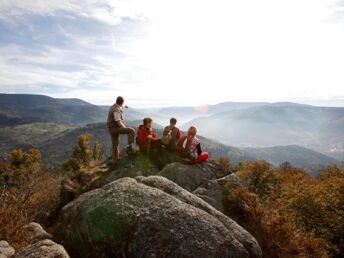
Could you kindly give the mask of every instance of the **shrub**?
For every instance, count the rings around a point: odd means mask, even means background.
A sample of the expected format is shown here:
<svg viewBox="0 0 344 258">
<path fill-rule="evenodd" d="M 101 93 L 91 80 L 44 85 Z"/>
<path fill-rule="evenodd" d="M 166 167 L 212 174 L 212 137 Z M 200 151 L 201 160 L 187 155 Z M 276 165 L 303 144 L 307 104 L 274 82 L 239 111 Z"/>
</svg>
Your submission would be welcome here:
<svg viewBox="0 0 344 258">
<path fill-rule="evenodd" d="M 16 168 L 19 168 L 24 162 L 24 155 L 21 149 L 13 149 L 10 153 L 10 164 Z"/>
<path fill-rule="evenodd" d="M 56 209 L 59 202 L 60 180 L 53 177 L 42 168 L 40 152 L 37 150 L 31 150 L 26 153 L 18 149 L 11 152 L 11 160 L 7 163 L 1 163 L 1 172 L 2 178 L 0 186 L 0 216 L 1 220 L 0 229 L 0 239 L 4 239 L 8 241 L 16 248 L 20 248 L 25 246 L 27 242 L 22 231 L 23 226 L 33 221 L 44 224 L 48 222 L 48 218 Z"/>
<path fill-rule="evenodd" d="M 272 167 L 268 162 L 264 161 L 253 161 L 247 163 L 243 166 L 243 170 L 237 172 L 237 175 L 242 178 L 244 183 L 250 192 L 256 193 L 259 197 L 263 198 L 268 197 L 271 192 L 275 189 L 277 182 L 277 178 L 275 173 L 273 172 Z"/>
<path fill-rule="evenodd" d="M 92 157 L 94 161 L 101 161 L 103 156 L 103 152 L 102 145 L 98 142 L 100 141 L 95 141 L 94 145 L 93 146 Z"/>
<path fill-rule="evenodd" d="M 224 199 L 225 212 L 255 236 L 263 249 L 265 257 L 339 257 L 344 251 L 344 167 L 332 165 L 325 168 L 317 178 L 311 178 L 304 170 L 292 167 L 288 162 L 276 168 L 264 161 L 256 161 L 241 164 L 241 168 L 237 173 L 244 183 L 245 188 L 226 189 Z"/>
<path fill-rule="evenodd" d="M 90 161 L 91 161 L 92 156 L 92 152 L 90 147 L 91 139 L 91 135 L 86 133 L 82 134 L 77 138 L 77 144 L 73 149 L 72 158 L 73 158 L 79 162 L 79 164 L 83 165 L 84 166 L 88 166 Z"/>
<path fill-rule="evenodd" d="M 325 257 L 326 253 L 322 246 L 322 242 L 306 232 L 298 229 L 288 217 L 279 214 L 278 211 L 270 209 L 261 202 L 256 194 L 252 193 L 241 187 L 239 187 L 231 191 L 230 191 L 225 200 L 226 214 L 235 220 L 255 237 L 259 243 L 262 249 L 264 257 L 278 258 L 297 257 Z"/>
<path fill-rule="evenodd" d="M 293 199 L 290 204 L 290 208 L 294 214 L 296 223 L 309 231 L 333 244 L 331 248 L 333 253 L 337 250 L 340 253 L 344 253 L 344 245 L 343 241 L 344 237 L 344 172 L 337 167 L 330 166 L 321 173 L 318 179 L 314 179 L 311 183 L 303 186 L 303 191 Z"/>
<path fill-rule="evenodd" d="M 103 149 L 101 144 L 97 140 L 92 144 L 92 135 L 85 133 L 77 137 L 76 144 L 73 148 L 71 158 L 66 161 L 62 166 L 64 170 L 71 171 L 75 173 L 79 171 L 80 169 L 85 168 L 96 165 L 101 161 L 103 154 Z"/>
<path fill-rule="evenodd" d="M 227 169 L 230 170 L 232 170 L 232 166 L 228 159 L 226 159 L 226 158 L 222 156 L 218 158 L 217 161 L 217 162 Z"/>
</svg>

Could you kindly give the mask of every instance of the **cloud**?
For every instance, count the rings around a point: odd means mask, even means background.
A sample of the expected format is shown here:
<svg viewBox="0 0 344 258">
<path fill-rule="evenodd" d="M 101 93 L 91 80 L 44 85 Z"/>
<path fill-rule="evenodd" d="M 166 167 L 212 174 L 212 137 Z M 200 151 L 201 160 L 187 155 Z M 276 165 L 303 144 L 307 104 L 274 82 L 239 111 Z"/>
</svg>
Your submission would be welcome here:
<svg viewBox="0 0 344 258">
<path fill-rule="evenodd" d="M 17 22 L 0 26 L 0 33 L 8 36 L 0 39 L 0 90 L 4 92 L 32 92 L 57 96 L 64 95 L 84 96 L 87 92 L 89 100 L 92 91 L 107 92 L 106 96 L 113 91 L 117 91 L 121 84 L 128 88 L 145 76 L 138 64 L 132 56 L 128 47 L 131 41 L 140 36 L 140 28 L 145 24 L 144 20 L 121 16 L 121 22 L 115 25 L 98 19 L 91 19 L 83 16 L 73 19 L 56 13 L 62 10 L 72 10 L 70 6 L 65 6 L 53 1 L 46 6 L 42 2 L 38 1 L 32 5 L 23 7 L 21 18 Z M 0 9 L 2 13 L 6 8 L 10 8 L 2 3 Z M 45 16 L 33 16 L 31 12 L 35 12 Z M 116 49 L 113 48 L 113 40 L 116 36 Z M 14 0 L 12 7 L 18 3 Z"/>
<path fill-rule="evenodd" d="M 139 19 L 143 19 L 139 8 L 131 8 L 131 0 L 124 1 L 118 0 L 82 0 L 84 1 L 76 0 L 48 0 L 50 1 L 42 0 L 23 1 L 21 0 L 4 0 L 0 2 L 0 20 L 10 23 L 14 23 L 18 21 L 22 21 L 26 16 L 55 16 L 60 15 L 72 18 L 81 17 L 93 19 L 110 25 L 116 25 L 120 23 L 123 18 Z"/>
<path fill-rule="evenodd" d="M 79 97 L 98 104 L 111 103 L 115 95 L 122 94 L 139 105 L 172 105 L 179 104 L 196 105 L 230 100 L 237 101 L 270 101 L 312 98 L 331 98 L 343 95 L 344 39 L 343 27 L 337 23 L 328 23 L 328 18 L 343 7 L 342 2 L 334 7 L 325 0 L 265 0 L 225 1 L 219 0 L 189 1 L 175 0 L 160 1 L 154 0 L 84 0 L 34 0 L 30 1 L 4 0 L 0 2 L 0 35 L 7 35 L 0 38 L 0 92 L 26 92 L 46 94 L 58 97 Z"/>
<path fill-rule="evenodd" d="M 338 0 L 333 4 L 332 5 L 332 9 L 333 13 L 331 17 L 335 22 L 343 22 L 344 20 L 344 0 Z"/>
</svg>

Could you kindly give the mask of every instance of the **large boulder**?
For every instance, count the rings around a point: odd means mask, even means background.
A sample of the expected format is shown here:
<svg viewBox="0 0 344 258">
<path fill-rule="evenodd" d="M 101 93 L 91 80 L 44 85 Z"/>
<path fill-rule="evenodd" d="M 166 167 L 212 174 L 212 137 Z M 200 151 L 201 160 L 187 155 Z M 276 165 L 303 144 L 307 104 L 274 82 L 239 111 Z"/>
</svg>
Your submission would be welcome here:
<svg viewBox="0 0 344 258">
<path fill-rule="evenodd" d="M 65 250 L 64 247 L 48 239 L 47 239 L 35 243 L 31 245 L 30 245 L 18 252 L 16 254 L 14 258 L 69 258 L 69 256 Z"/>
<path fill-rule="evenodd" d="M 153 176 L 149 177 L 139 177 L 136 179 L 140 182 L 152 187 L 158 188 L 180 200 L 206 212 L 210 214 L 222 222 L 225 227 L 231 231 L 234 236 L 240 243 L 244 245 L 248 252 L 250 257 L 258 257 L 262 256 L 261 250 L 257 242 L 247 231 L 242 228 L 234 221 L 217 210 L 212 206 L 208 203 L 189 192 L 183 189 L 171 181 L 165 178 L 158 176 Z"/>
<path fill-rule="evenodd" d="M 8 258 L 13 256 L 15 252 L 14 248 L 6 241 L 2 240 L 1 242 L 0 240 L 0 258 Z"/>
<path fill-rule="evenodd" d="M 218 179 L 230 174 L 231 172 L 218 163 L 214 161 L 208 161 L 201 164 L 191 165 L 178 162 L 172 163 L 164 167 L 158 174 L 159 176 L 163 176 L 176 183 L 180 186 L 189 191 L 193 191 L 200 186 L 204 184 L 210 180 Z"/>
<path fill-rule="evenodd" d="M 261 257 L 261 251 L 255 239 L 246 231 L 233 221 L 199 198 L 165 178 L 155 176 L 153 177 L 123 178 L 110 183 L 103 187 L 84 194 L 63 208 L 55 232 L 57 236 L 73 257 L 202 257 Z"/>
</svg>

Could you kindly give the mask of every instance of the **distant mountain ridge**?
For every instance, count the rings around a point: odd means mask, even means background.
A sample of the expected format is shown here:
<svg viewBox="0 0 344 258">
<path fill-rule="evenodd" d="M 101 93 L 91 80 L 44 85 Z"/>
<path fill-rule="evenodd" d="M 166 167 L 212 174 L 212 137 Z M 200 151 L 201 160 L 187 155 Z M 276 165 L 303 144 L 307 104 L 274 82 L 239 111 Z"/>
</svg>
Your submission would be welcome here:
<svg viewBox="0 0 344 258">
<path fill-rule="evenodd" d="M 222 112 L 214 115 L 194 119 L 184 125 L 183 128 L 194 125 L 200 129 L 200 133 L 210 138 L 214 138 L 223 143 L 243 147 L 270 147 L 278 145 L 298 145 L 316 150 L 340 160 L 344 160 L 344 108 L 336 107 L 316 107 L 307 105 L 291 103 L 273 103 L 264 105 L 241 109 Z"/>
<path fill-rule="evenodd" d="M 83 125 L 90 123 L 104 121 L 105 117 L 104 110 L 97 106 L 78 99 L 57 99 L 41 95 L 19 94 L 0 94 L 0 109 L 3 115 L 19 119 L 29 119 L 30 121 L 43 122 L 49 122 L 62 123 L 70 125 Z"/>
<path fill-rule="evenodd" d="M 287 146 L 278 146 L 262 148 L 243 148 L 248 154 L 257 158 L 267 160 L 274 165 L 280 165 L 281 163 L 288 162 L 294 166 L 304 168 L 313 173 L 317 173 L 315 170 L 330 164 L 337 164 L 340 162 L 333 158 L 323 154 L 300 146 L 294 145 L 289 145 Z"/>
<path fill-rule="evenodd" d="M 124 112 L 127 121 L 136 127 L 147 116 L 153 117 L 156 130 L 161 134 L 161 128 L 169 122 L 171 116 L 177 117 L 179 126 L 184 130 L 191 125 L 197 125 L 200 134 L 207 137 L 201 138 L 205 148 L 209 150 L 214 157 L 223 156 L 234 162 L 241 160 L 265 159 L 275 164 L 286 161 L 290 161 L 293 165 L 304 167 L 322 165 L 344 160 L 344 108 L 315 107 L 308 105 L 285 102 L 275 103 L 258 102 L 254 103 L 236 102 L 226 102 L 215 105 L 209 105 L 198 107 L 186 107 L 148 108 L 136 109 L 131 107 Z M 14 146 L 33 147 L 40 147 L 50 161 L 59 161 L 64 158 L 78 135 L 83 132 L 94 134 L 95 139 L 99 139 L 105 147 L 107 152 L 110 148 L 110 139 L 107 133 L 105 123 L 109 106 L 97 106 L 79 99 L 57 99 L 41 95 L 19 94 L 0 94 L 0 151 L 4 152 Z"/>
</svg>

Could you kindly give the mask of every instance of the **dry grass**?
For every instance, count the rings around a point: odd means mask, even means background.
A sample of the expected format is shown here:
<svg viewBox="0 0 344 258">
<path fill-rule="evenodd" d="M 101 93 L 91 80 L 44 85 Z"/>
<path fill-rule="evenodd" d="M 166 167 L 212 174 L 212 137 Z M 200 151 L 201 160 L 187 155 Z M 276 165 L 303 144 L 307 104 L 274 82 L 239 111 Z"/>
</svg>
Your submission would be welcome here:
<svg viewBox="0 0 344 258">
<path fill-rule="evenodd" d="M 249 192 L 243 188 L 239 187 L 232 191 L 227 195 L 226 206 L 226 213 L 252 234 L 256 238 L 260 245 L 264 254 L 264 257 L 271 258 L 308 257 L 328 257 L 323 247 L 324 242 L 313 237 L 315 236 L 299 229 L 290 221 L 288 217 L 280 215 L 277 212 L 266 207 L 262 204 L 256 194 Z"/>
<path fill-rule="evenodd" d="M 43 224 L 43 225 L 47 223 L 50 215 L 56 210 L 59 201 L 60 181 L 49 174 L 38 165 L 33 166 L 14 168 L 10 166 L 4 166 L 7 170 L 2 170 L 0 175 L 2 178 L 2 183 L 0 186 L 0 238 L 8 241 L 16 248 L 21 248 L 27 244 L 22 229 L 23 226 L 33 221 Z"/>
</svg>

